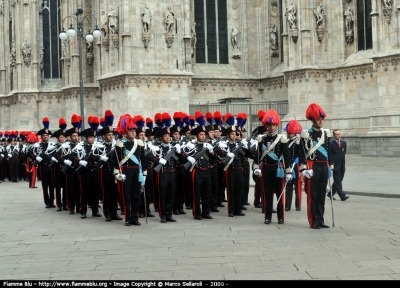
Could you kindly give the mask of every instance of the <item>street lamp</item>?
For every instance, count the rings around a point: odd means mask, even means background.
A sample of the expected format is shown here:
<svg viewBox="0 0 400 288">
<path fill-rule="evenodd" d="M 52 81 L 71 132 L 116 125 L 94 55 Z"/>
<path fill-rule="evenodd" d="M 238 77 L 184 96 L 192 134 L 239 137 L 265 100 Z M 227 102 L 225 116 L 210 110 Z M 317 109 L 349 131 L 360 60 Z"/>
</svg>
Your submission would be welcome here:
<svg viewBox="0 0 400 288">
<path fill-rule="evenodd" d="M 84 16 L 83 13 L 83 9 L 78 8 L 74 15 L 68 16 L 65 17 L 62 22 L 64 23 L 64 20 L 68 18 L 74 19 L 77 23 L 77 27 L 79 42 L 79 62 L 80 84 L 80 108 L 81 112 L 80 113 L 83 119 L 82 124 L 82 128 L 83 130 L 85 125 L 84 106 L 83 80 L 83 62 L 82 41 L 84 36 L 87 42 L 93 42 L 94 38 L 98 38 L 102 35 L 98 27 L 97 22 L 97 18 L 93 15 L 88 15 Z M 84 35 L 83 23 L 85 19 L 89 23 L 88 17 L 94 17 L 96 21 L 96 27 L 92 34 L 89 29 L 88 32 Z M 66 33 L 63 28 L 59 35 L 59 38 L 64 41 L 69 37 L 76 37 L 76 32 L 71 23 Z"/>
</svg>

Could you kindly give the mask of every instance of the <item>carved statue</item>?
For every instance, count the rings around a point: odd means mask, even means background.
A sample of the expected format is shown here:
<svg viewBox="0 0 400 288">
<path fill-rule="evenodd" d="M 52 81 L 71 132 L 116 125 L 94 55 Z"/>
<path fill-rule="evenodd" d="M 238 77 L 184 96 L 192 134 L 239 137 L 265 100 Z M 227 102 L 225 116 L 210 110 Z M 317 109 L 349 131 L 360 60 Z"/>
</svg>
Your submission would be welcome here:
<svg viewBox="0 0 400 288">
<path fill-rule="evenodd" d="M 62 47 L 63 53 L 63 57 L 69 57 L 69 41 L 70 43 L 69 36 L 67 39 L 62 41 Z"/>
<path fill-rule="evenodd" d="M 192 48 L 196 48 L 197 39 L 196 28 L 195 30 L 196 24 L 195 22 L 194 22 L 191 28 L 191 46 Z"/>
<path fill-rule="evenodd" d="M 165 25 L 166 33 L 172 33 L 173 31 L 175 21 L 174 14 L 171 10 L 171 6 L 168 6 L 168 8 L 165 12 Z"/>
<path fill-rule="evenodd" d="M 278 49 L 278 45 L 277 30 L 275 24 L 271 27 L 270 28 L 270 38 L 271 48 L 272 50 L 276 50 Z"/>
<path fill-rule="evenodd" d="M 348 9 L 344 11 L 345 21 L 346 28 L 346 32 L 353 32 L 352 29 L 354 20 L 354 16 L 351 8 L 349 6 Z"/>
<path fill-rule="evenodd" d="M 236 25 L 232 30 L 231 36 L 231 40 L 233 47 L 234 50 L 238 49 L 237 35 L 240 33 L 239 30 L 238 25 Z"/>
<path fill-rule="evenodd" d="M 108 28 L 108 17 L 105 13 L 105 11 L 102 11 L 100 19 L 100 24 L 102 35 L 103 38 L 107 37 L 109 29 Z"/>
<path fill-rule="evenodd" d="M 23 58 L 23 60 L 24 62 L 27 67 L 30 65 L 31 55 L 31 49 L 28 43 L 27 44 L 27 40 L 24 40 L 23 44 L 21 46 L 21 51 Z"/>
<path fill-rule="evenodd" d="M 15 66 L 16 60 L 16 46 L 15 41 L 13 41 L 11 46 L 10 53 L 10 66 L 13 67 Z"/>
<path fill-rule="evenodd" d="M 118 34 L 118 11 L 112 6 L 110 7 L 110 11 L 108 14 L 109 24 L 108 26 L 110 30 L 112 35 Z"/>
<path fill-rule="evenodd" d="M 44 61 L 44 47 L 41 47 L 40 50 L 40 61 L 41 67 L 43 65 Z"/>
<path fill-rule="evenodd" d="M 292 1 L 291 3 L 286 9 L 285 16 L 287 16 L 287 20 L 291 29 L 297 29 L 297 23 L 296 25 L 297 20 L 296 15 L 297 11 L 295 6 Z"/>
<path fill-rule="evenodd" d="M 143 27 L 143 31 L 144 33 L 148 33 L 150 28 L 151 28 L 151 24 L 152 20 L 153 17 L 151 12 L 149 9 L 147 4 L 145 4 L 145 6 L 141 11 L 142 21 Z"/>
<path fill-rule="evenodd" d="M 275 1 L 274 0 L 271 4 L 271 8 L 270 12 L 271 16 L 275 18 L 278 17 L 278 3 Z"/>
<path fill-rule="evenodd" d="M 382 0 L 382 2 L 384 6 L 384 8 L 392 8 L 392 1 L 390 0 Z"/>
<path fill-rule="evenodd" d="M 92 43 L 94 42 L 89 42 L 85 40 L 86 46 L 86 52 L 88 53 L 92 53 L 93 51 L 93 45 Z"/>
<path fill-rule="evenodd" d="M 317 6 L 314 10 L 314 14 L 316 18 L 316 21 L 317 27 L 323 27 L 324 18 L 326 15 L 321 2 Z"/>
</svg>

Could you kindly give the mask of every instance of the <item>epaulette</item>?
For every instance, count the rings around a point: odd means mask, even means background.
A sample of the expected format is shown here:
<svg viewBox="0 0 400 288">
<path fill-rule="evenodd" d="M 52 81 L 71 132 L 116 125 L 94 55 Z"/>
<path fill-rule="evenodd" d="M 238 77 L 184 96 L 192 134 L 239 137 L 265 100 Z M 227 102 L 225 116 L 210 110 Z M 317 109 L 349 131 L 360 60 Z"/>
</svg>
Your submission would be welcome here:
<svg viewBox="0 0 400 288">
<path fill-rule="evenodd" d="M 281 143 L 285 143 L 284 144 L 288 142 L 287 134 L 286 133 L 282 133 L 284 134 L 281 134 L 281 138 L 280 139 Z"/>
<path fill-rule="evenodd" d="M 140 139 L 137 140 L 138 145 L 144 147 L 144 142 Z"/>
</svg>

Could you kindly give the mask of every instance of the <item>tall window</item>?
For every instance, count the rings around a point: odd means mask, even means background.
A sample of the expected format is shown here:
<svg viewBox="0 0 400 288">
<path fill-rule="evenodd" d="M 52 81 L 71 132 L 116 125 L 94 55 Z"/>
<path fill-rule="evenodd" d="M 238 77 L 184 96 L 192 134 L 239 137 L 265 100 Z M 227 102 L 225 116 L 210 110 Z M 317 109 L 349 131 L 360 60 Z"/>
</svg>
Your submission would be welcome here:
<svg viewBox="0 0 400 288">
<path fill-rule="evenodd" d="M 357 19 L 358 41 L 358 50 L 372 49 L 373 44 L 372 41 L 372 20 L 370 15 L 372 8 L 371 0 L 357 0 Z"/>
<path fill-rule="evenodd" d="M 60 51 L 60 42 L 58 37 L 60 30 L 60 0 L 43 0 L 43 4 L 42 19 L 44 58 L 43 68 L 44 72 L 44 78 L 61 78 L 60 60 L 61 56 Z"/>
<path fill-rule="evenodd" d="M 196 27 L 197 44 L 196 45 L 196 62 L 200 63 L 229 64 L 228 53 L 227 8 L 227 0 L 194 0 L 194 8 Z"/>
</svg>

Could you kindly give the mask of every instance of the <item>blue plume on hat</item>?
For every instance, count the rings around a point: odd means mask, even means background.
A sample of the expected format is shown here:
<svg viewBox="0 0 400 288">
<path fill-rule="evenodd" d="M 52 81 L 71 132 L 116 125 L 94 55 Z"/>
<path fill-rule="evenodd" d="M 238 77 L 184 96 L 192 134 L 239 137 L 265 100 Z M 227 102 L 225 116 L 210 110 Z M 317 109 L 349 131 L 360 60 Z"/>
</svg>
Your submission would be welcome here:
<svg viewBox="0 0 400 288">
<path fill-rule="evenodd" d="M 44 125 L 44 129 L 49 129 L 49 119 L 46 117 L 44 117 L 42 121 L 43 125 Z"/>
<path fill-rule="evenodd" d="M 200 126 L 204 126 L 205 124 L 205 116 L 201 113 L 203 112 L 197 111 L 195 113 L 195 118 L 197 122 Z"/>
<path fill-rule="evenodd" d="M 113 113 L 109 110 L 107 110 L 106 109 L 104 118 L 107 124 L 107 125 L 111 127 L 113 125 L 114 117 Z"/>
<path fill-rule="evenodd" d="M 195 119 L 191 116 L 189 116 L 190 122 L 190 126 L 194 127 L 195 125 Z"/>
<path fill-rule="evenodd" d="M 162 115 L 162 124 L 166 127 L 170 127 L 171 125 L 172 120 L 170 115 L 166 112 L 165 111 Z"/>
<path fill-rule="evenodd" d="M 225 116 L 225 121 L 228 125 L 233 126 L 235 121 L 234 117 L 231 113 L 227 113 Z"/>
<path fill-rule="evenodd" d="M 100 119 L 100 124 L 103 128 L 107 127 L 107 123 L 103 117 L 101 118 Z"/>
</svg>

